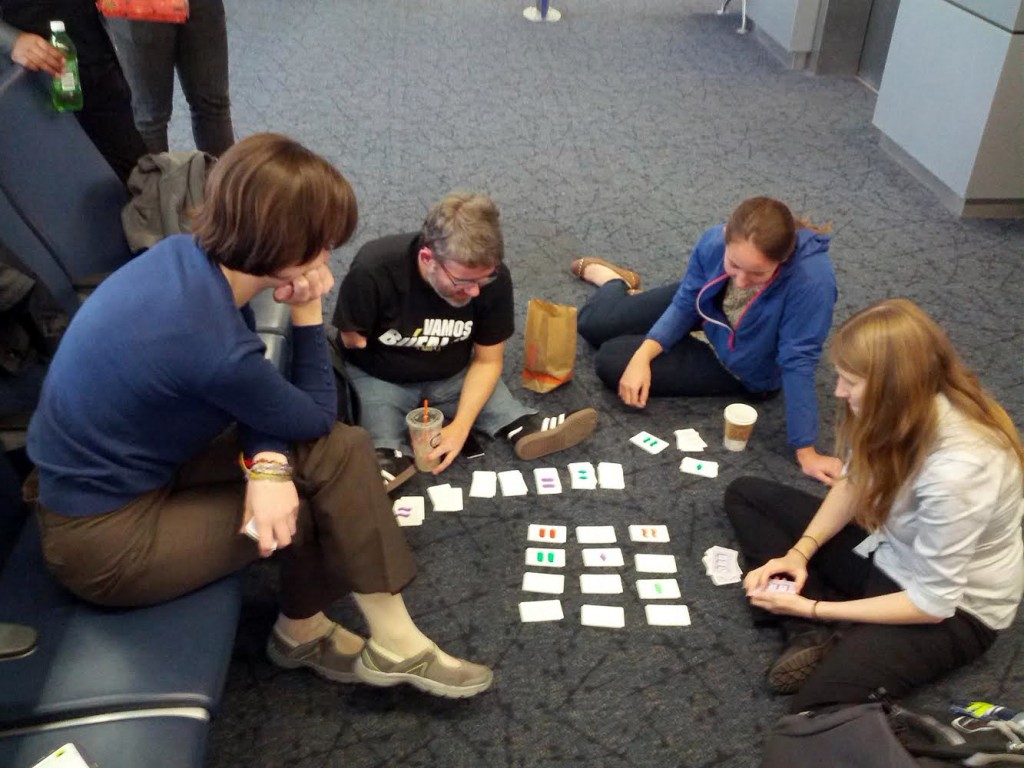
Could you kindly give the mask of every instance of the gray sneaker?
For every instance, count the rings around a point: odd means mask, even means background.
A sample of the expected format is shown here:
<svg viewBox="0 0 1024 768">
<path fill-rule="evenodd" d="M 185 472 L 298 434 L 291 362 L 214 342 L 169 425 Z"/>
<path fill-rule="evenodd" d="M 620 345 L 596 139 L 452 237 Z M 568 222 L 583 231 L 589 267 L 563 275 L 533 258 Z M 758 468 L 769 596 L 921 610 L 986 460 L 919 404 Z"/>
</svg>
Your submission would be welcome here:
<svg viewBox="0 0 1024 768">
<path fill-rule="evenodd" d="M 421 653 L 411 658 L 393 662 L 387 659 L 374 649 L 372 642 L 367 642 L 354 668 L 359 680 L 372 685 L 386 687 L 406 683 L 433 695 L 451 698 L 471 697 L 488 689 L 493 681 L 493 673 L 487 667 L 458 658 L 459 666 L 452 668 L 441 662 L 437 646 L 433 644 Z"/>
<path fill-rule="evenodd" d="M 335 682 L 348 683 L 360 682 L 355 670 L 356 663 L 361 653 L 345 654 L 338 652 L 331 639 L 338 625 L 334 625 L 327 634 L 315 640 L 295 646 L 290 645 L 274 630 L 269 637 L 266 650 L 268 658 L 277 666 L 288 669 L 307 668 L 324 678 Z"/>
</svg>

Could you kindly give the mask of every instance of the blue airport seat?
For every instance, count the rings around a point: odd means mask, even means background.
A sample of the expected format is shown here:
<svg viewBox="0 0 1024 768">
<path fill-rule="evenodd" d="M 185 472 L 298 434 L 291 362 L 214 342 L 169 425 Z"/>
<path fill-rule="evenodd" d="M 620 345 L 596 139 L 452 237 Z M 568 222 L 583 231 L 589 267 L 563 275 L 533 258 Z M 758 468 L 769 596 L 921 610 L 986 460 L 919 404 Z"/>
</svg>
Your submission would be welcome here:
<svg viewBox="0 0 1024 768">
<path fill-rule="evenodd" d="M 175 713 L 163 711 L 124 713 L 112 718 L 66 722 L 5 736 L 0 732 L 0 766 L 7 768 L 30 768 L 41 759 L 67 743 L 74 743 L 97 768 L 194 768 L 203 764 L 208 724 L 203 712 L 183 709 Z"/>
</svg>

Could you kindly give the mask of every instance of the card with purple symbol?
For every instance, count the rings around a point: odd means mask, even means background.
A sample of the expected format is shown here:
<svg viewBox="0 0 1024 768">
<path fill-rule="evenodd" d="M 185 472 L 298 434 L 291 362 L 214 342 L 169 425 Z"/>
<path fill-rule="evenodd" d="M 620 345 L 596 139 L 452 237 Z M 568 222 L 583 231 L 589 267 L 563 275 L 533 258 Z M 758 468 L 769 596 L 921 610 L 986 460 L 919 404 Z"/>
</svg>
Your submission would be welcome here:
<svg viewBox="0 0 1024 768">
<path fill-rule="evenodd" d="M 545 467 L 543 468 L 536 468 L 533 470 L 536 487 L 536 491 L 538 495 L 558 494 L 562 492 L 562 488 L 557 469 L 552 467 Z"/>
<path fill-rule="evenodd" d="M 393 512 L 397 521 L 400 526 L 417 526 L 422 525 L 425 515 L 425 509 L 424 498 L 421 496 L 411 496 L 409 497 L 402 497 L 396 500 L 393 505 Z"/>
<path fill-rule="evenodd" d="M 583 561 L 585 567 L 620 567 L 624 565 L 623 555 L 620 548 L 589 548 L 582 550 Z"/>
</svg>

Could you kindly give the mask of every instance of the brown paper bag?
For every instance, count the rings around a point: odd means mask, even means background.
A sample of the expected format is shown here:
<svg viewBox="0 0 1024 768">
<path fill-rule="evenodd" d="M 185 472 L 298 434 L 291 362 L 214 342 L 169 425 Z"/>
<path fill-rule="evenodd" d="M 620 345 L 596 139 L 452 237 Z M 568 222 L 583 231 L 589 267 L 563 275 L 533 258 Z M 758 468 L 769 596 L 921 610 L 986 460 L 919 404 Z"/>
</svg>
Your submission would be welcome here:
<svg viewBox="0 0 1024 768">
<path fill-rule="evenodd" d="M 549 392 L 572 379 L 576 352 L 577 332 L 577 309 L 573 306 L 561 305 L 538 299 L 530 299 L 528 306 L 524 345 L 524 365 L 522 379 L 524 388 L 541 393 Z"/>
</svg>

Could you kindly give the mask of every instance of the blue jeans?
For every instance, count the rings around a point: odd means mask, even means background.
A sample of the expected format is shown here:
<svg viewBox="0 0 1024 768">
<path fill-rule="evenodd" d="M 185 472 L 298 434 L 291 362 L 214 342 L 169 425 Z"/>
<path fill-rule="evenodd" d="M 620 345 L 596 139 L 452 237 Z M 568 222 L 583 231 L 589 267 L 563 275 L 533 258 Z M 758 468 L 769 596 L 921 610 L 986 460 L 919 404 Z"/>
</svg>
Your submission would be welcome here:
<svg viewBox="0 0 1024 768">
<path fill-rule="evenodd" d="M 230 112 L 227 39 L 225 13 L 222 0 L 190 0 L 190 18 L 183 24 L 144 22 L 118 18 L 106 18 L 107 28 L 132 93 L 132 105 L 136 124 L 149 153 L 168 152 L 167 127 L 172 114 L 174 74 L 177 70 L 183 92 L 190 107 L 193 135 L 197 149 L 218 157 L 234 143 L 234 136 Z"/>
<path fill-rule="evenodd" d="M 446 420 L 451 420 L 455 416 L 465 377 L 465 370 L 447 379 L 403 384 L 392 383 L 373 377 L 352 364 L 347 364 L 347 371 L 349 379 L 359 398 L 360 425 L 370 433 L 374 447 L 398 450 L 411 454 L 406 423 L 406 413 L 422 405 L 424 399 L 444 414 Z M 520 418 L 537 412 L 516 401 L 503 381 L 499 380 L 493 392 L 475 422 L 474 428 L 493 437 L 503 428 Z"/>
<path fill-rule="evenodd" d="M 647 333 L 668 307 L 679 284 L 665 286 L 628 296 L 626 282 L 612 279 L 596 291 L 578 311 L 578 333 L 598 350 L 595 356 L 596 372 L 606 387 L 617 392 L 620 378 L 633 355 L 645 339 Z M 721 364 L 711 346 L 688 335 L 657 357 L 651 365 L 651 397 L 750 394 L 741 382 Z"/>
</svg>

